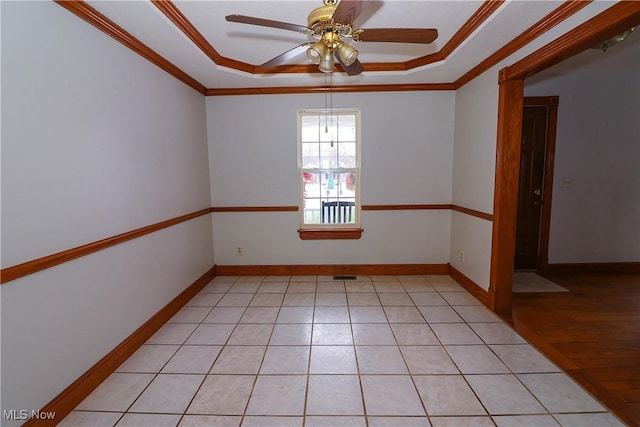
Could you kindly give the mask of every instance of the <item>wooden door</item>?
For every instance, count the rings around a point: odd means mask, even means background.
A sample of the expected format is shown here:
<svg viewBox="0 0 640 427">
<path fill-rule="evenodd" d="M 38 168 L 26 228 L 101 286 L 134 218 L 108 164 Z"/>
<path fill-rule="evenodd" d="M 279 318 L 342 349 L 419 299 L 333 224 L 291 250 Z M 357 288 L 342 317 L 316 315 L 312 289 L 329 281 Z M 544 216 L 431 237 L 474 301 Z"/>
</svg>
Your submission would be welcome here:
<svg viewBox="0 0 640 427">
<path fill-rule="evenodd" d="M 523 113 L 518 206 L 516 236 L 515 269 L 537 269 L 539 257 L 542 211 L 544 200 L 544 187 L 545 165 L 547 139 L 548 109 L 547 105 L 529 105 L 525 104 Z"/>
</svg>

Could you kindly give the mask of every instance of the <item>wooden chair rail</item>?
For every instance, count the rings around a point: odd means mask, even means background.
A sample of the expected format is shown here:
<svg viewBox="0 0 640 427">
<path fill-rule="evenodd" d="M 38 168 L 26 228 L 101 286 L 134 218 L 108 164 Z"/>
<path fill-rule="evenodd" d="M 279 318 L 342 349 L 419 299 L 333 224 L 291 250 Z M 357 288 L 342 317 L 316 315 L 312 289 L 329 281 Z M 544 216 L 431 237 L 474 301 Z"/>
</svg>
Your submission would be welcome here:
<svg viewBox="0 0 640 427">
<path fill-rule="evenodd" d="M 211 207 L 117 235 L 84 245 L 25 262 L 20 264 L 5 268 L 0 271 L 0 285 L 17 279 L 61 264 L 145 235 L 209 213 L 232 212 L 298 212 L 298 206 L 249 206 L 243 207 L 233 206 L 231 207 Z M 443 210 L 450 209 L 491 221 L 492 215 L 470 209 L 448 204 L 408 204 L 406 205 L 362 205 L 362 211 L 396 210 Z M 347 228 L 349 229 L 323 230 L 322 234 L 314 230 L 300 230 L 300 239 L 359 239 L 363 231 L 361 228 Z"/>
</svg>

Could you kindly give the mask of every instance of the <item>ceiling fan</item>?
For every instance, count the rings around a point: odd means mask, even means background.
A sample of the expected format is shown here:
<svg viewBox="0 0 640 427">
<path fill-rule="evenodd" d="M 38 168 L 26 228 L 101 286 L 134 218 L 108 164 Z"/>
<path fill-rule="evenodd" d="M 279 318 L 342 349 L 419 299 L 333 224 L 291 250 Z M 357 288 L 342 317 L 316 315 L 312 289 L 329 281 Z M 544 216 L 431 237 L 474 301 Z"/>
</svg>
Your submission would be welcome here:
<svg viewBox="0 0 640 427">
<path fill-rule="evenodd" d="M 370 29 L 354 29 L 353 22 L 365 9 L 372 0 L 323 0 L 324 5 L 311 11 L 307 19 L 307 26 L 235 14 L 226 16 L 227 21 L 282 29 L 294 31 L 314 37 L 319 41 L 304 43 L 262 64 L 261 68 L 267 69 L 283 64 L 306 51 L 306 55 L 311 62 L 318 65 L 320 71 L 327 73 L 333 72 L 336 60 L 348 75 L 357 75 L 363 71 L 363 67 L 358 58 L 358 51 L 351 45 L 347 43 L 342 39 L 350 39 L 356 42 L 383 42 L 431 44 L 438 36 L 437 29 L 419 28 L 392 28 Z"/>
</svg>

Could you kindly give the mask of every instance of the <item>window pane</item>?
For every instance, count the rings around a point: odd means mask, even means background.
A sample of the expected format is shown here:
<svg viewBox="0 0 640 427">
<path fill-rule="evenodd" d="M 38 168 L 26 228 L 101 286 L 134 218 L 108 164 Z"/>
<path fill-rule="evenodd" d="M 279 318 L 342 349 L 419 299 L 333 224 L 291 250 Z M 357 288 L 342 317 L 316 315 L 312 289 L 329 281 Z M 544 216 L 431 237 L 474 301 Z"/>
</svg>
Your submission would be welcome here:
<svg viewBox="0 0 640 427">
<path fill-rule="evenodd" d="M 356 138 L 356 130 L 355 115 L 342 115 L 338 117 L 338 139 L 341 141 L 351 141 L 355 142 Z"/>
<path fill-rule="evenodd" d="M 305 200 L 309 198 L 319 198 L 322 196 L 321 192 L 321 188 L 325 181 L 322 178 L 323 174 L 303 172 L 303 195 Z"/>
<path fill-rule="evenodd" d="M 321 213 L 320 211 L 321 207 L 321 203 L 320 199 L 305 200 L 304 211 L 304 225 L 318 224 L 322 223 L 321 222 Z"/>
<path fill-rule="evenodd" d="M 303 184 L 303 224 L 320 224 L 320 211 L 322 196 L 322 187 L 326 185 L 324 179 L 324 174 L 303 172 L 302 176 Z"/>
<path fill-rule="evenodd" d="M 345 168 L 356 168 L 356 143 L 344 142 L 340 142 L 338 146 L 338 162 L 340 167 Z"/>
<path fill-rule="evenodd" d="M 320 143 L 320 168 L 326 169 L 335 168 L 339 167 L 338 160 L 338 144 L 334 143 L 332 148 L 330 143 Z"/>
<path fill-rule="evenodd" d="M 301 117 L 301 138 L 302 142 L 313 141 L 317 141 L 319 137 L 320 129 L 319 116 L 313 115 L 305 115 Z"/>
<path fill-rule="evenodd" d="M 312 143 L 302 143 L 302 167 L 308 169 L 316 169 L 320 167 L 319 148 L 319 144 L 316 142 Z"/>
<path fill-rule="evenodd" d="M 344 200 L 355 200 L 356 193 L 356 189 L 357 173 L 344 173 L 340 175 L 340 186 L 341 184 L 340 198 Z"/>
<path fill-rule="evenodd" d="M 322 195 L 326 200 L 330 200 L 337 199 L 339 195 L 340 191 L 340 174 L 334 173 L 325 173 L 324 175 L 325 181 L 321 191 Z"/>
<path fill-rule="evenodd" d="M 338 136 L 337 133 L 337 116 L 323 115 L 319 115 L 319 133 L 320 141 L 325 142 L 336 141 Z"/>
</svg>

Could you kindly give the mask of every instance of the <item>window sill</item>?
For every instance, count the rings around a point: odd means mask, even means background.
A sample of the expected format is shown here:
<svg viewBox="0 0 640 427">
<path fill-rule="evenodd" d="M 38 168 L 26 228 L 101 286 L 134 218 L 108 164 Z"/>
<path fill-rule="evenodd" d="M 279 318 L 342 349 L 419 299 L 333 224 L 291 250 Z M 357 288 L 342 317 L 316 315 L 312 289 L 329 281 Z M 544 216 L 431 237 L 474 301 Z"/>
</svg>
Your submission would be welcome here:
<svg viewBox="0 0 640 427">
<path fill-rule="evenodd" d="M 361 239 L 362 230 L 361 228 L 353 229 L 348 229 L 302 229 L 298 230 L 300 239 L 305 240 L 336 240 L 357 239 Z"/>
</svg>

